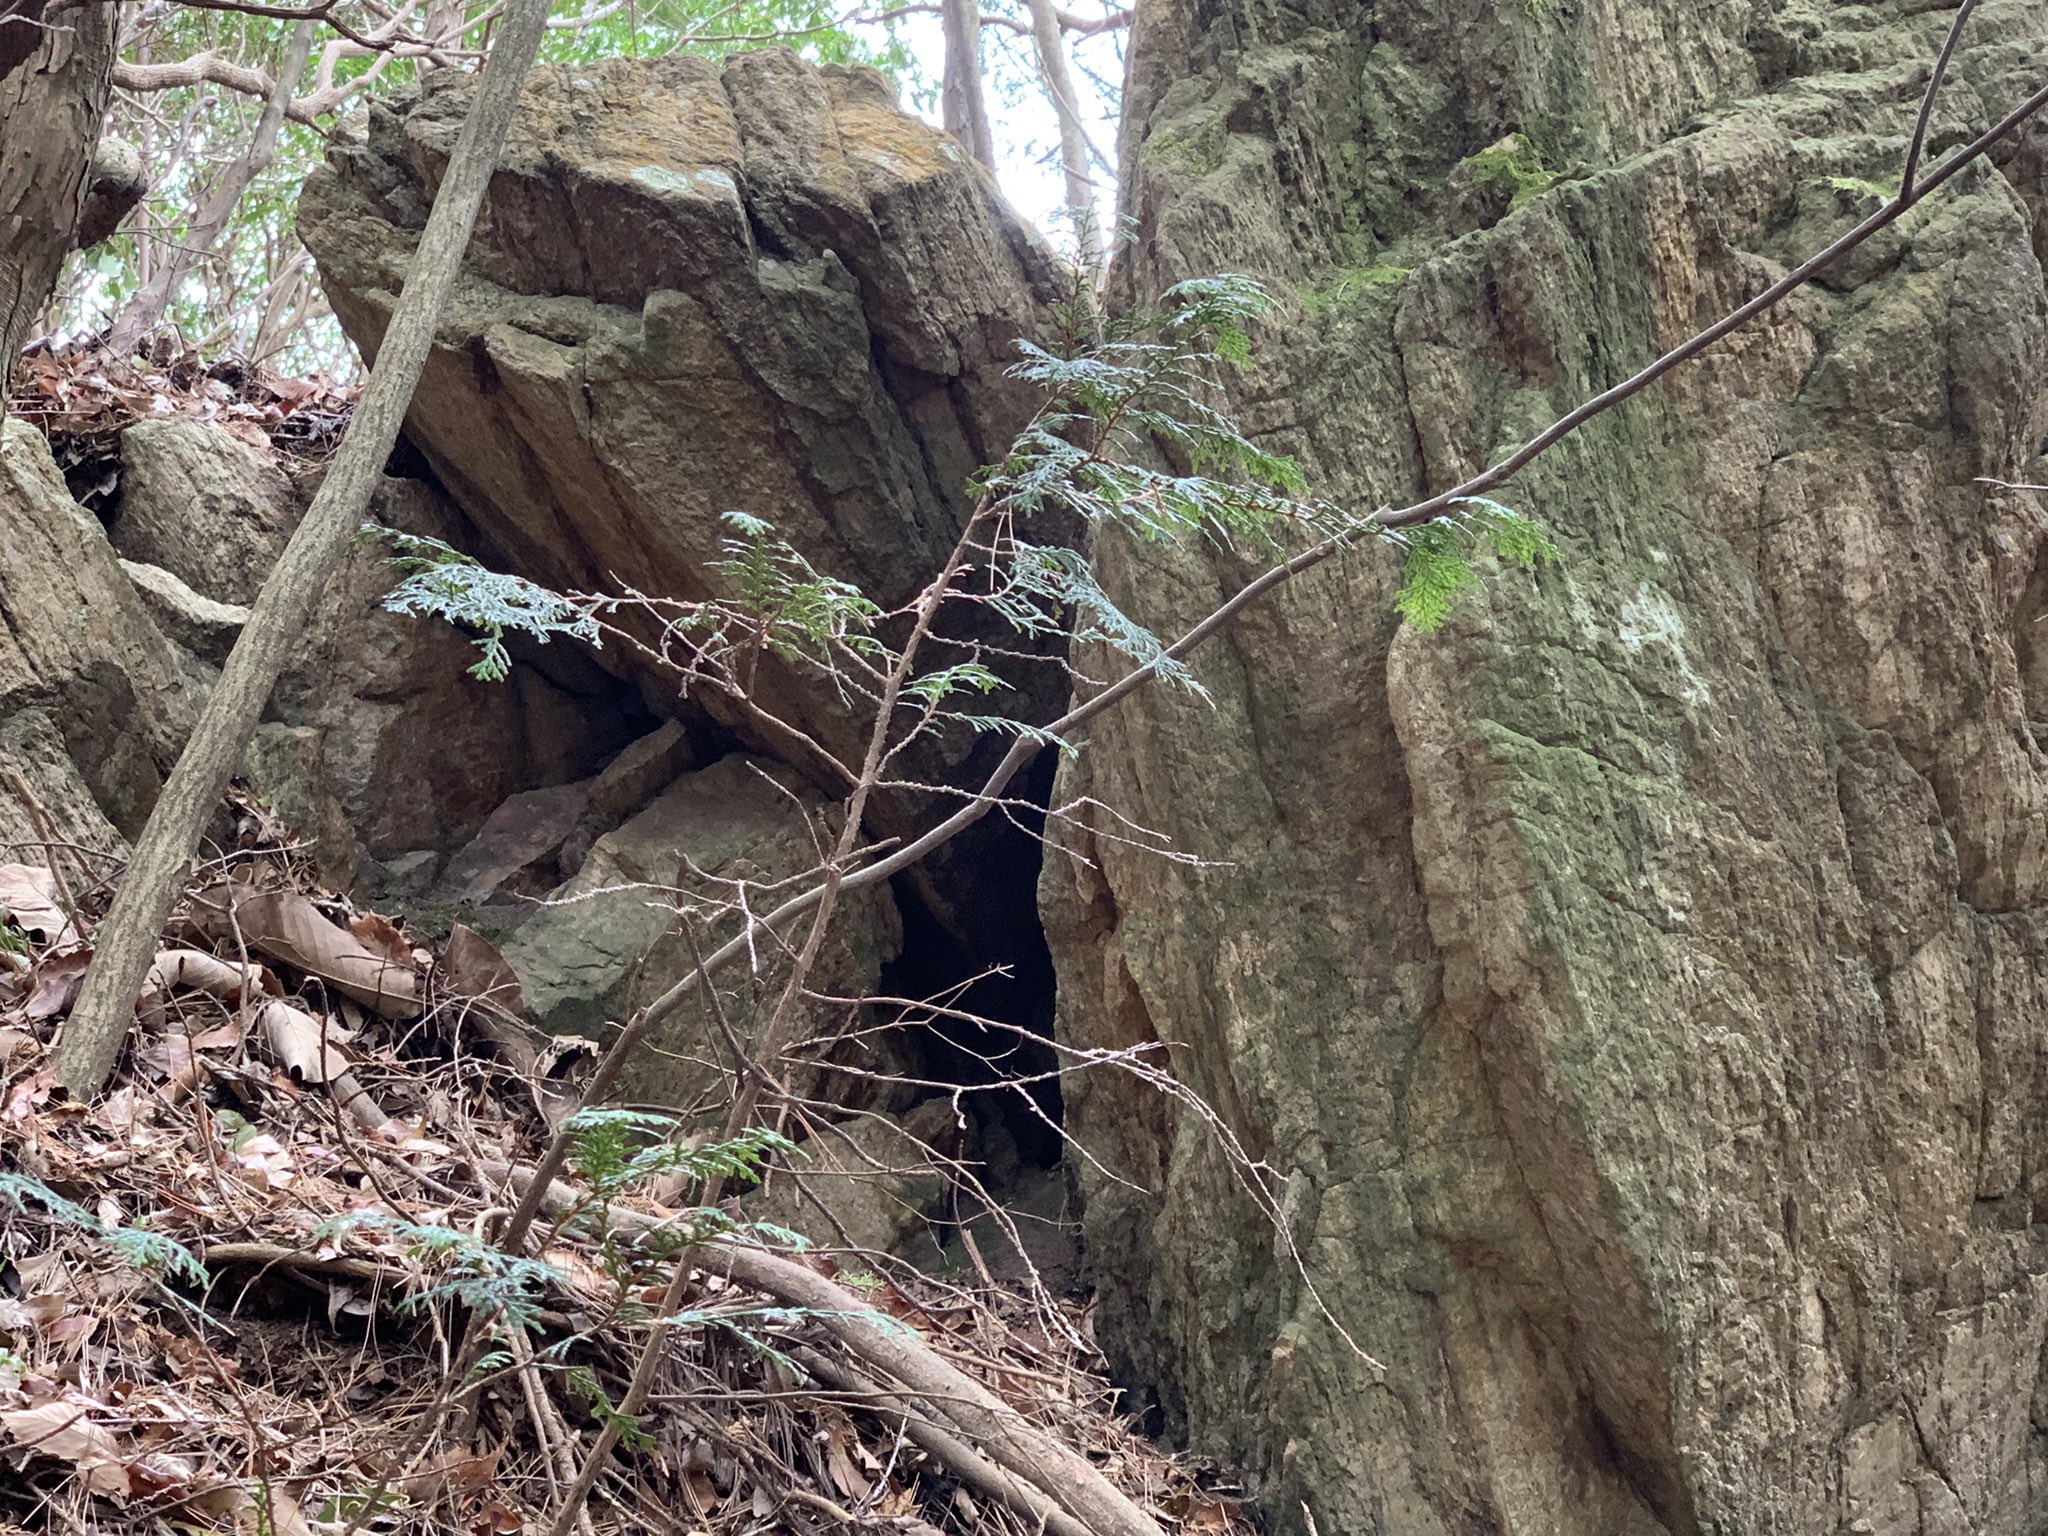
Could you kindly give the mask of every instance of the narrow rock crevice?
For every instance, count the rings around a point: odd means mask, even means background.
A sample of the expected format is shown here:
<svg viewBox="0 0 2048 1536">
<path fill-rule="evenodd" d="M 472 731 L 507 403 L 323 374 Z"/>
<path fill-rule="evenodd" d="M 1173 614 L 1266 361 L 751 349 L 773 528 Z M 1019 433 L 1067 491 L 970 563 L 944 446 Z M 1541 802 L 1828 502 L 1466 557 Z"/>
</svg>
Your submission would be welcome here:
<svg viewBox="0 0 2048 1536">
<path fill-rule="evenodd" d="M 972 905 L 980 917 L 971 944 L 933 913 L 915 884 L 901 879 L 893 887 L 903 926 L 903 952 L 881 972 L 884 995 L 937 1004 L 945 1013 L 911 1007 L 903 1013 L 914 1021 L 903 1037 L 912 1063 L 927 1081 L 965 1090 L 956 1101 L 969 1123 L 966 1158 L 981 1165 L 1000 1199 L 1023 1170 L 1052 1170 L 1062 1163 L 1064 1101 L 1050 1038 L 1054 1014 L 1054 973 L 1035 894 L 1044 855 L 1041 841 L 1052 766 L 1044 762 L 1026 774 L 1018 792 L 1037 812 L 1016 811 L 984 845 L 975 861 Z"/>
</svg>

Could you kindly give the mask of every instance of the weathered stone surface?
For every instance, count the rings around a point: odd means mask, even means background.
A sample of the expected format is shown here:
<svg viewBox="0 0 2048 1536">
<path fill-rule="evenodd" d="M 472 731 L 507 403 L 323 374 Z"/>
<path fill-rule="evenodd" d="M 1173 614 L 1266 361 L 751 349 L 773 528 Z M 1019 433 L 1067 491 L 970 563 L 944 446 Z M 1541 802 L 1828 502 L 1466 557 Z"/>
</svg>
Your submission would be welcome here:
<svg viewBox="0 0 2048 1536">
<path fill-rule="evenodd" d="M 485 683 L 466 675 L 477 654 L 465 633 L 439 620 L 389 614 L 380 605 L 396 579 L 380 548 L 368 545 L 351 553 L 329 585 L 307 629 L 307 646 L 278 687 L 249 759 L 250 780 L 303 835 L 319 838 L 318 856 L 325 878 L 344 889 L 354 881 L 360 862 L 462 848 L 498 806 L 515 793 L 586 777 L 632 733 L 615 700 L 574 697 L 522 663 L 506 683 Z M 473 537 L 459 514 L 422 481 L 387 479 L 372 509 L 375 521 L 462 545 Z"/>
<path fill-rule="evenodd" d="M 671 721 L 629 744 L 594 777 L 514 794 L 493 810 L 473 838 L 448 861 L 434 899 L 457 905 L 517 903 L 537 897 L 578 872 L 598 837 L 620 824 L 695 764 L 695 752 L 681 723 Z"/>
<path fill-rule="evenodd" d="M 30 800 L 20 793 L 11 774 L 20 774 L 36 804 L 48 814 L 62 839 L 111 856 L 125 854 L 125 839 L 97 800 L 71 756 L 58 716 L 45 706 L 11 709 L 0 721 L 0 771 L 0 790 L 0 824 L 8 828 L 4 839 L 11 844 L 41 841 Z M 33 857 L 31 850 L 16 846 L 7 850 L 10 858 Z"/>
<path fill-rule="evenodd" d="M 138 421 L 122 433 L 120 497 L 111 530 L 115 546 L 129 560 L 165 568 L 202 596 L 224 603 L 249 606 L 303 509 L 297 491 L 278 466 L 216 425 L 187 418 Z"/>
<path fill-rule="evenodd" d="M 637 815 L 597 840 L 579 873 L 559 889 L 501 945 L 504 956 L 519 976 L 530 1016 L 548 1033 L 583 1033 L 599 1038 L 694 968 L 689 940 L 675 931 L 677 904 L 699 899 L 679 892 L 679 875 L 711 902 L 731 902 L 741 895 L 735 881 L 774 886 L 814 867 L 813 817 L 823 824 L 823 807 L 789 770 L 736 754 L 678 780 Z M 700 1096 L 721 1090 L 731 1073 L 730 1053 L 704 1010 L 683 1009 L 630 1062 L 616 1092 L 622 1099 L 644 1098 L 688 1111 Z M 871 889 L 848 898 L 843 919 L 825 945 L 810 989 L 825 995 L 855 998 L 872 992 L 882 964 L 895 956 L 902 940 L 896 911 L 886 891 Z M 775 1003 L 777 956 L 768 951 L 754 974 L 724 983 L 728 1017 L 751 1036 L 756 1008 Z M 802 1038 L 823 1034 L 845 1010 L 818 1005 Z M 709 928 L 708 941 L 713 947 L 738 930 L 737 920 L 721 914 Z M 685 876 L 685 858 L 711 883 Z M 764 893 L 757 889 L 746 899 L 755 911 Z"/>
<path fill-rule="evenodd" d="M 747 1217 L 797 1231 L 817 1247 L 902 1255 L 930 1248 L 931 1221 L 948 1191 L 947 1179 L 933 1158 L 956 1156 L 958 1135 L 954 1113 L 947 1099 L 922 1104 L 898 1121 L 875 1115 L 860 1116 L 812 1135 L 802 1145 L 801 1168 L 804 1194 L 785 1176 L 764 1195 L 745 1201 Z"/>
<path fill-rule="evenodd" d="M 557 854 L 587 814 L 592 786 L 587 780 L 517 793 L 495 808 L 474 837 L 447 862 L 439 892 L 441 899 L 460 904 L 484 903 L 494 896 L 536 896 L 558 884 Z M 523 889 L 532 878 L 539 880 L 539 889 Z"/>
<path fill-rule="evenodd" d="M 772 49 L 715 65 L 689 56 L 538 71 L 527 90 L 458 291 L 407 424 L 459 502 L 523 573 L 556 586 L 698 599 L 718 589 L 727 510 L 764 517 L 827 572 L 856 582 L 886 606 L 904 602 L 939 568 L 959 531 L 967 476 L 1003 451 L 1035 402 L 1006 375 L 1019 336 L 1050 336 L 1062 281 L 1051 258 L 953 141 L 900 112 L 873 71 L 813 68 Z M 364 350 L 374 352 L 467 100 L 466 78 L 446 70 L 416 95 L 373 106 L 367 144 L 339 149 L 308 183 L 298 219 L 341 323 Z M 770 662 L 762 670 L 763 700 L 848 761 L 858 761 L 861 730 L 832 690 Z M 970 774 L 1003 746 L 963 734 L 922 771 Z M 888 834 L 930 810 L 885 797 L 875 819 Z M 675 679 L 627 655 L 653 700 L 675 697 Z M 826 789 L 841 782 L 811 762 L 796 763 Z M 782 735 L 755 745 L 786 751 Z"/>
<path fill-rule="evenodd" d="M 206 663 L 218 668 L 225 660 L 251 611 L 245 606 L 217 602 L 196 592 L 175 574 L 160 567 L 123 559 L 119 564 L 138 592 L 156 625 L 165 637 Z"/>
<path fill-rule="evenodd" d="M 1383 554 L 1324 568 L 1247 617 L 1199 663 L 1215 708 L 1149 694 L 1096 729 L 1076 783 L 1218 866 L 1151 860 L 1106 837 L 1046 870 L 1066 1036 L 1083 1047 L 1174 1041 L 1173 1062 L 1268 1166 L 1320 1295 L 1382 1372 L 1342 1343 L 1199 1120 L 1107 1073 L 1068 1083 L 1069 1129 L 1144 1194 L 1082 1171 L 1105 1341 L 1182 1432 L 1250 1467 L 1275 1528 L 1329 1532 L 2018 1533 L 2048 1526 L 2048 1448 L 2037 1419 L 2048 1295 L 2043 1115 L 2048 1109 L 2048 762 L 2037 734 L 2048 518 L 1977 478 L 2032 479 L 2048 353 L 2039 132 L 1995 170 L 1971 171 L 1795 303 L 1577 437 L 1505 494 L 1556 528 L 1566 559 L 1535 581 L 1500 574 L 1435 637 L 1395 632 Z M 1254 270 L 1301 294 L 1243 399 L 1253 425 L 1337 495 L 1365 508 L 1448 486 L 1750 294 L 1871 206 L 1851 181 L 1891 177 L 1948 13 L 1917 6 L 1702 6 L 1679 0 L 1377 8 L 1162 1 L 1139 9 L 1126 144 L 1134 292 L 1198 271 Z M 1937 149 L 1958 142 L 2037 86 L 2048 63 L 2048 7 L 2018 2 L 1979 11 L 1934 124 Z M 1167 633 L 1197 617 L 1246 573 L 1227 558 L 1104 548 L 1115 592 Z M 1517 130 L 1544 144 L 1549 169 L 1584 168 L 1471 233 L 1459 165 Z"/>
<path fill-rule="evenodd" d="M 650 801 L 654 795 L 684 773 L 700 765 L 698 754 L 680 722 L 671 721 L 629 744 L 590 781 L 587 799 L 561 850 L 561 862 L 566 873 L 572 874 L 580 867 L 595 839 Z"/>
<path fill-rule="evenodd" d="M 0 765 L 19 769 L 67 839 L 110 851 L 139 830 L 191 721 L 173 652 L 156 629 L 99 524 L 72 502 L 43 438 L 23 422 L 0 423 L 0 657 Z M 0 774 L 0 840 L 37 836 L 5 774 Z"/>
</svg>

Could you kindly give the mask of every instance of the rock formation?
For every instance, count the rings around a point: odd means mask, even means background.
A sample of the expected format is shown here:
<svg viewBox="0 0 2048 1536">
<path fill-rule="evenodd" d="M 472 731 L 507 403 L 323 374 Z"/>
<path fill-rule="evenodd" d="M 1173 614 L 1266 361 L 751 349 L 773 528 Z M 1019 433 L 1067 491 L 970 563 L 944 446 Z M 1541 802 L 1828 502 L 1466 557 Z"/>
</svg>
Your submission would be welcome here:
<svg viewBox="0 0 2048 1536">
<path fill-rule="evenodd" d="M 208 423 L 177 420 L 138 423 L 123 436 L 121 493 L 109 531 L 73 501 L 43 439 L 25 423 L 9 423 L 0 456 L 0 608 L 9 618 L 0 661 L 0 769 L 19 772 L 64 839 L 111 856 L 138 830 L 248 609 L 220 596 L 252 597 L 302 507 L 302 493 L 274 463 Z M 245 763 L 250 786 L 308 841 L 325 878 L 340 891 L 424 893 L 440 867 L 510 795 L 586 779 L 653 723 L 627 687 L 566 647 L 524 647 L 506 685 L 483 684 L 464 673 L 474 654 L 466 637 L 444 624 L 385 613 L 381 600 L 396 579 L 376 549 L 355 552 L 326 592 L 303 654 L 281 681 Z M 389 478 L 373 508 L 384 524 L 467 544 L 476 538 L 460 514 L 424 482 Z M 685 765 L 660 757 L 610 774 L 578 849 L 643 805 Z M 9 772 L 0 770 L 0 808 L 23 837 L 34 825 Z"/>
<path fill-rule="evenodd" d="M 380 605 L 396 579 L 379 548 L 355 550 L 329 585 L 311 625 L 306 654 L 280 682 L 250 753 L 251 778 L 305 834 L 319 836 L 323 867 L 336 885 L 418 894 L 431 880 L 441 857 L 460 849 L 508 796 L 589 776 L 652 721 L 623 710 L 616 681 L 563 646 L 526 648 L 506 683 L 486 683 L 466 674 L 476 655 L 467 636 L 443 622 L 386 613 Z M 460 514 L 424 482 L 387 479 L 372 506 L 373 517 L 385 525 L 467 546 L 475 540 Z"/>
<path fill-rule="evenodd" d="M 1324 567 L 1241 620 L 1198 664 L 1214 703 L 1148 693 L 1098 723 L 1068 781 L 1202 858 L 1172 863 L 1078 828 L 1041 885 L 1064 1038 L 1083 1048 L 1158 1043 L 1261 1167 L 1235 1168 L 1202 1118 L 1110 1073 L 1068 1079 L 1067 1130 L 1135 1189 L 1078 1164 L 1104 1343 L 1176 1433 L 1245 1467 L 1276 1531 L 1338 1533 L 2019 1533 L 2048 1526 L 2048 1433 L 2035 1422 L 2048 1317 L 2048 916 L 2048 519 L 2032 495 L 1986 482 L 2038 480 L 2048 362 L 2048 137 L 2034 129 L 1760 324 L 1575 437 L 1505 495 L 1553 527 L 1565 558 L 1533 579 L 1500 575 L 1430 637 L 1397 626 L 1384 551 Z M 1884 196 L 1949 14 L 1923 7 L 1469 0 L 1379 9 L 1147 0 L 1132 45 L 1125 199 L 1139 234 L 1118 279 L 1127 302 L 1196 272 L 1255 271 L 1283 296 L 1241 410 L 1327 493 L 1363 508 L 1448 486 L 1760 288 Z M 539 580 L 690 596 L 714 589 L 723 511 L 750 511 L 888 602 L 913 592 L 957 527 L 964 476 L 1003 445 L 1026 405 L 1002 374 L 1014 336 L 1047 334 L 1058 274 L 952 145 L 894 113 L 874 78 L 770 55 L 613 64 L 538 79 L 409 429 L 486 541 Z M 376 595 L 359 569 L 334 592 L 350 696 L 286 688 L 260 745 L 377 867 L 461 901 L 667 880 L 666 854 L 773 875 L 801 854 L 799 812 L 771 813 L 754 770 L 641 667 L 605 655 L 679 722 L 657 733 L 589 659 L 532 658 L 526 690 L 450 698 L 398 663 L 422 630 L 366 628 Z M 22 768 L 67 835 L 106 842 L 143 813 L 207 662 L 170 646 L 216 647 L 239 599 L 156 547 L 129 578 L 23 428 L 0 442 L 3 758 Z M 301 221 L 346 326 L 374 346 L 464 101 L 453 70 L 393 105 L 309 187 Z M 589 926 L 582 905 L 548 908 L 505 940 L 544 1016 L 593 1029 L 678 972 L 646 890 Z M 1976 17 L 1933 122 L 1936 153 L 1994 119 L 2048 68 L 2048 0 L 2006 0 Z M 1162 632 L 1197 618 L 1252 568 L 1211 549 L 1099 549 L 1118 596 Z M 878 898 L 833 974 L 865 987 L 903 931 Z M 849 729 L 827 693 L 777 677 L 773 701 L 835 746 Z M 426 719 L 477 730 L 425 743 L 484 778 L 440 778 L 409 752 Z M 981 899 L 969 856 L 925 893 L 937 913 Z M 1269 1178 L 1293 1246 L 1259 1215 L 1244 1179 Z M 433 674 L 459 687 L 462 637 L 440 634 Z"/>
<path fill-rule="evenodd" d="M 246 606 L 251 604 L 304 507 L 284 471 L 267 456 L 233 438 L 217 425 L 188 418 L 137 421 L 122 433 L 119 509 L 109 530 L 117 550 L 129 560 L 174 571 L 193 590 L 215 601 Z"/>
<path fill-rule="evenodd" d="M 1051 257 L 953 142 L 903 114 L 874 71 L 810 68 L 778 50 L 713 63 L 689 57 L 540 71 L 529 87 L 449 315 L 406 428 L 457 500 L 523 573 L 559 588 L 698 598 L 717 591 L 728 510 L 763 518 L 822 567 L 890 606 L 906 601 L 944 560 L 960 527 L 967 476 L 1005 450 L 1033 401 L 1006 373 L 1019 336 L 1049 336 L 1063 282 Z M 372 111 L 367 143 L 338 151 L 307 186 L 298 221 L 341 322 L 364 350 L 374 352 L 465 105 L 469 84 L 452 70 Z M 856 730 L 831 688 L 771 666 L 764 701 L 846 759 L 858 760 Z M 680 708 L 674 674 L 613 647 L 659 708 Z M 924 808 L 891 801 L 878 814 L 892 832 L 911 824 Z M 1001 746 L 981 742 L 971 762 L 929 765 L 965 777 Z M 944 911 L 974 884 L 971 875 L 931 890 Z M 982 864 L 983 838 L 952 860 Z M 789 752 L 785 735 L 755 745 Z"/>
<path fill-rule="evenodd" d="M 676 928 L 676 907 L 712 902 L 759 906 L 761 896 L 810 869 L 816 857 L 810 819 L 825 808 L 786 770 L 736 753 L 675 781 L 635 815 L 598 839 L 572 877 L 505 942 L 504 955 L 522 981 L 528 1012 L 546 1031 L 603 1037 L 610 1022 L 625 1020 L 695 968 L 691 942 Z M 722 1090 L 731 1073 L 729 1047 L 697 1010 L 687 1010 L 647 1042 L 621 1078 L 619 1095 L 683 1109 Z M 886 891 L 869 890 L 854 897 L 821 957 L 812 990 L 834 998 L 872 995 L 883 964 L 895 957 L 902 943 L 898 917 Z M 749 1020 L 756 1005 L 774 1003 L 774 957 L 765 955 L 754 986 L 738 979 L 732 1004 Z M 819 1002 L 800 1038 L 822 1037 L 849 1010 Z M 697 943 L 715 946 L 741 929 L 736 910 L 710 920 Z M 686 859 L 703 878 L 681 881 Z M 807 1078 L 799 1091 L 816 1092 L 819 1085 Z M 752 897 L 728 881 L 753 885 Z"/>
<path fill-rule="evenodd" d="M 1533 581 L 1502 575 L 1434 637 L 1397 630 L 1383 554 L 1320 570 L 1241 622 L 1200 666 L 1215 707 L 1152 692 L 1094 731 L 1075 783 L 1225 867 L 1196 869 L 1095 842 L 1095 868 L 1049 859 L 1044 890 L 1066 1038 L 1085 1047 L 1157 1040 L 1272 1174 L 1320 1297 L 1377 1366 L 1346 1347 L 1201 1123 L 1108 1076 L 1070 1089 L 1068 1128 L 1143 1194 L 1082 1173 L 1106 1340 L 1183 1434 L 1248 1466 L 1278 1530 L 1336 1532 L 2021 1533 L 2048 1523 L 2048 1447 L 2036 1416 L 2048 1291 L 2042 1115 L 2048 1108 L 2048 762 L 2037 734 L 2048 523 L 2035 499 L 1980 479 L 2033 480 L 2048 362 L 2038 127 L 1756 327 L 1571 440 L 1505 495 L 1555 528 L 1565 560 Z M 1362 509 L 1450 486 L 1823 246 L 1884 194 L 1951 13 L 1921 6 L 1706 6 L 1671 0 L 1348 8 L 1154 0 L 1140 10 L 1127 108 L 1125 205 L 1140 222 L 1126 292 L 1215 269 L 1264 273 L 1299 298 L 1243 406 L 1326 489 Z M 1978 132 L 2038 85 L 2048 64 L 2048 6 L 2016 3 L 1979 12 L 1933 121 L 1936 152 Z M 1116 548 L 1100 552 L 1139 615 L 1173 633 L 1247 574 L 1232 560 Z"/>
<path fill-rule="evenodd" d="M 56 837 L 105 852 L 121 851 L 121 838 L 139 831 L 190 724 L 191 702 L 181 688 L 177 656 L 159 633 L 98 522 L 74 503 L 42 437 L 23 422 L 0 423 L 0 616 L 0 802 L 9 837 L 41 837 L 13 777 L 17 774 L 54 822 Z"/>
</svg>

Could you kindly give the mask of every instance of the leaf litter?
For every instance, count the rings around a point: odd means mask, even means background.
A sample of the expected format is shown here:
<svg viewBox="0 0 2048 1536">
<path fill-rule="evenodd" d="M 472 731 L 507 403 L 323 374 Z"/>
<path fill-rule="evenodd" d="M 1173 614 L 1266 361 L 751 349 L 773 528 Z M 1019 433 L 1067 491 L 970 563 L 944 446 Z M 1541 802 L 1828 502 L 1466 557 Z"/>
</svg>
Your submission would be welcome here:
<svg viewBox="0 0 2048 1536">
<path fill-rule="evenodd" d="M 323 462 L 338 444 L 353 411 L 359 387 L 320 378 L 293 378 L 237 357 L 207 359 L 166 332 L 143 345 L 133 358 L 121 358 L 87 341 L 55 346 L 38 342 L 24 349 L 8 387 L 8 411 L 43 432 L 76 500 L 104 517 L 117 495 L 120 476 L 119 434 L 136 421 L 182 417 L 215 423 L 250 449 L 290 464 Z"/>
<path fill-rule="evenodd" d="M 52 887 L 28 865 L 0 879 L 23 902 L 0 982 L 0 1530 L 321 1536 L 411 1532 L 482 1536 L 546 1530 L 635 1366 L 666 1274 L 660 1237 L 681 1214 L 627 1185 L 548 1230 L 539 1257 L 479 1266 L 487 1234 L 513 1201 L 502 1170 L 533 1163 L 552 1126 L 532 1075 L 543 1054 L 515 1032 L 516 980 L 486 940 L 467 929 L 438 957 L 386 915 L 363 912 L 313 885 L 285 830 L 269 822 L 188 889 L 153 968 L 123 1076 L 96 1105 L 70 1103 L 55 1085 L 49 1053 L 107 891 L 74 915 L 34 905 Z M 578 1529 L 734 1536 L 835 1531 L 1030 1536 L 1037 1523 L 963 1485 L 869 1398 L 824 1384 L 868 1375 L 815 1319 L 715 1274 L 701 1274 L 671 1336 L 648 1413 L 629 1427 Z M 796 1256 L 950 1359 L 1030 1424 L 1087 1458 L 1168 1531 L 1226 1536 L 1251 1530 L 1236 1488 L 1211 1466 L 1167 1453 L 1141 1435 L 1102 1372 L 1087 1307 L 983 1284 L 963 1288 L 888 1261 Z M 499 1343 L 482 1361 L 473 1427 L 443 1410 L 451 1364 L 470 1315 L 503 1304 Z M 503 1325 L 515 1296 L 531 1331 Z"/>
</svg>

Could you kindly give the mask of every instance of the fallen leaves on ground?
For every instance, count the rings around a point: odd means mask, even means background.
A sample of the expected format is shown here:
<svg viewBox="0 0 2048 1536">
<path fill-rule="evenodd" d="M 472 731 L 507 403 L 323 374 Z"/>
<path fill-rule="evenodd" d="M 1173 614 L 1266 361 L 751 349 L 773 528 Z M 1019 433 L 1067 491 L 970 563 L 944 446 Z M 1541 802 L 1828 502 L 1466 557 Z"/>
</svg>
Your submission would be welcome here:
<svg viewBox="0 0 2048 1536">
<path fill-rule="evenodd" d="M 44 866 L 15 863 L 0 864 L 0 912 L 12 925 L 47 948 L 61 949 L 78 942 L 79 936 L 71 919 L 59 905 L 60 887 L 56 875 Z"/>
<path fill-rule="evenodd" d="M 253 839 L 226 859 L 228 877 L 191 891 L 152 970 L 124 1075 L 94 1104 L 70 1103 L 55 1086 L 48 1052 L 85 954 L 44 877 L 14 866 L 26 948 L 0 976 L 0 1470 L 0 1523 L 46 1532 L 129 1528 L 172 1536 L 262 1532 L 275 1536 L 500 1536 L 545 1528 L 631 1375 L 669 1269 L 661 1234 L 680 1241 L 692 1216 L 631 1193 L 546 1229 L 536 1258 L 508 1277 L 468 1272 L 512 1200 L 489 1170 L 533 1162 L 552 1124 L 510 1034 L 478 1054 L 479 1017 L 518 1025 L 516 980 L 490 943 L 471 933 L 434 960 L 402 925 L 314 889 L 283 848 Z M 820 1323 L 715 1274 L 697 1274 L 659 1366 L 654 1403 L 598 1486 L 590 1510 L 595 1532 L 818 1533 L 841 1528 L 903 1536 L 1030 1536 L 1031 1522 L 967 1490 L 874 1412 L 809 1380 L 790 1352 L 839 1349 Z M 1248 1530 L 1227 1483 L 1139 1437 L 1089 1348 L 1087 1315 L 1072 1302 L 943 1284 L 903 1265 L 811 1260 L 1004 1399 L 1027 1421 L 1090 1458 L 1173 1532 L 1225 1536 Z M 480 1366 L 481 1396 L 469 1434 L 436 1415 L 452 1350 L 490 1285 L 503 1282 L 531 1312 L 532 1332 L 504 1336 Z M 348 1110 L 350 1094 L 378 1105 L 368 1127 Z"/>
<path fill-rule="evenodd" d="M 354 407 L 358 389 L 321 378 L 291 378 L 235 357 L 208 359 L 164 336 L 144 345 L 133 358 L 119 359 L 87 342 L 55 347 L 31 346 L 19 360 L 9 391 L 9 412 L 42 430 L 76 498 L 98 512 L 110 503 L 119 485 L 119 433 L 138 420 L 180 417 L 213 422 L 251 448 L 269 456 L 306 461 L 322 460 L 340 440 Z"/>
</svg>

